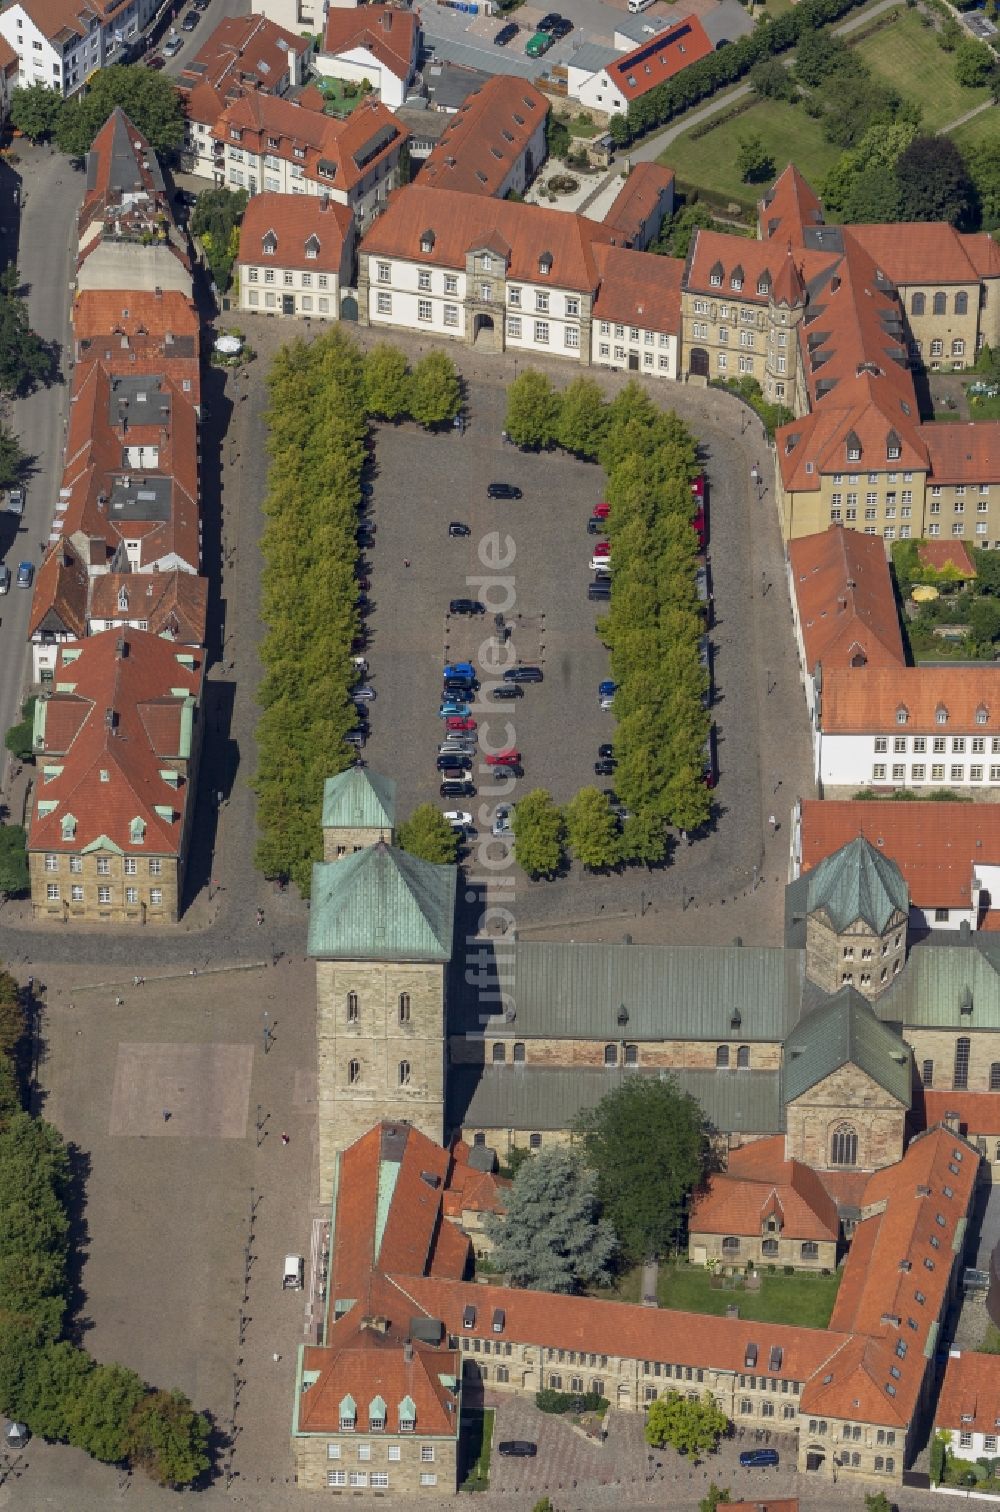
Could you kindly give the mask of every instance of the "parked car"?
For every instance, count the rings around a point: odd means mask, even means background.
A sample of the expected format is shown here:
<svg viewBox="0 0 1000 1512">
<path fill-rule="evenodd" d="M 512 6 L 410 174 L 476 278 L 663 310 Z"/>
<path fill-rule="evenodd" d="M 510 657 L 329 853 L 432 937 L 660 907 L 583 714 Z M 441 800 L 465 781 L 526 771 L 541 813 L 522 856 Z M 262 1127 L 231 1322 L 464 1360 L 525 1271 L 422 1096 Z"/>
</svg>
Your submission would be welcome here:
<svg viewBox="0 0 1000 1512">
<path fill-rule="evenodd" d="M 475 746 L 459 740 L 448 740 L 438 745 L 438 755 L 456 754 L 472 758 L 475 754 Z"/>
<path fill-rule="evenodd" d="M 471 533 L 470 527 L 462 522 L 456 521 L 449 522 L 448 531 L 449 537 L 457 537 L 461 538 L 468 537 Z"/>
<path fill-rule="evenodd" d="M 593 515 L 587 522 L 587 530 L 589 534 L 603 534 L 606 528 L 605 521 Z"/>
<path fill-rule="evenodd" d="M 449 732 L 454 731 L 465 731 L 474 732 L 477 727 L 477 723 L 475 719 L 465 716 L 450 716 L 446 718 L 446 728 Z"/>
<path fill-rule="evenodd" d="M 444 677 L 463 677 L 474 678 L 475 674 L 475 670 L 472 664 L 466 660 L 452 664 L 446 663 L 443 670 Z"/>
<path fill-rule="evenodd" d="M 523 697 L 523 690 L 519 685 L 508 683 L 493 687 L 492 694 L 495 701 L 509 701 Z"/>
<path fill-rule="evenodd" d="M 611 553 L 611 543 L 605 540 L 595 543 L 593 547 L 593 555 L 598 558 L 605 558 L 610 559 Z"/>
<path fill-rule="evenodd" d="M 608 518 L 610 514 L 610 504 L 606 501 L 601 501 L 593 507 L 593 515 L 595 518 L 604 519 Z"/>
<path fill-rule="evenodd" d="M 19 516 L 23 516 L 26 499 L 26 490 L 21 486 L 15 486 L 9 490 L 6 507 L 7 511 Z"/>
<path fill-rule="evenodd" d="M 374 537 L 376 533 L 376 526 L 373 521 L 365 520 L 359 525 L 357 533 L 357 541 L 360 548 L 363 549 L 370 548 L 374 543 Z"/>
<path fill-rule="evenodd" d="M 8 594 L 11 583 L 11 573 L 10 569 L 5 563 L 0 566 L 0 594 Z"/>
<path fill-rule="evenodd" d="M 173 35 L 168 39 L 163 48 L 163 53 L 165 58 L 172 58 L 179 52 L 183 45 L 183 39 L 177 35 Z"/>
<path fill-rule="evenodd" d="M 487 766 L 494 767 L 505 765 L 519 765 L 521 760 L 520 752 L 512 748 L 495 755 L 486 755 L 485 762 Z"/>
<path fill-rule="evenodd" d="M 470 758 L 456 753 L 440 754 L 436 760 L 436 769 L 440 772 L 447 772 L 462 776 L 466 774 L 471 763 Z"/>
<path fill-rule="evenodd" d="M 496 46 L 503 47 L 509 44 L 520 32 L 520 28 L 518 24 L 511 22 L 502 27 L 495 35 L 493 41 Z"/>
<path fill-rule="evenodd" d="M 537 1453 L 537 1444 L 531 1441 L 519 1440 L 509 1440 L 498 1443 L 497 1452 L 501 1455 L 507 1457 L 535 1457 Z"/>
<path fill-rule="evenodd" d="M 562 20 L 560 13 L 546 13 L 537 24 L 536 29 L 540 31 L 549 32 Z"/>
<path fill-rule="evenodd" d="M 707 537 L 706 519 L 704 505 L 698 506 L 692 518 L 692 524 L 698 540 L 699 551 L 703 553 L 706 547 Z"/>
<path fill-rule="evenodd" d="M 144 60 L 146 67 L 153 70 L 160 70 L 164 68 L 166 64 L 166 59 L 161 53 L 154 53 Z"/>
<path fill-rule="evenodd" d="M 16 581 L 19 588 L 29 589 L 32 585 L 33 579 L 33 566 L 31 562 L 23 561 L 18 565 Z"/>
<path fill-rule="evenodd" d="M 506 669 L 503 673 L 503 679 L 510 683 L 539 683 L 543 681 L 543 674 L 541 669 L 536 666 L 527 665 Z"/>
<path fill-rule="evenodd" d="M 351 695 L 354 700 L 371 701 L 376 698 L 376 691 L 368 684 L 363 684 L 353 690 Z"/>
<path fill-rule="evenodd" d="M 612 776 L 616 768 L 617 763 L 614 759 L 606 758 L 595 760 L 594 767 L 595 775 L 602 776 Z"/>
<path fill-rule="evenodd" d="M 454 677 L 444 679 L 443 692 L 445 697 L 456 694 L 465 699 L 474 692 L 475 679 L 466 677 Z"/>
<path fill-rule="evenodd" d="M 481 601 L 464 598 L 450 600 L 449 611 L 452 615 L 475 616 L 485 613 L 485 607 Z"/>
<path fill-rule="evenodd" d="M 611 596 L 611 583 L 608 577 L 598 577 L 588 585 L 588 599 L 595 601 L 608 601 Z"/>
<path fill-rule="evenodd" d="M 506 804 L 499 804 L 496 809 L 492 826 L 492 835 L 496 838 L 504 838 L 510 836 L 513 832 L 511 817 L 513 810 L 512 805 Z"/>
<path fill-rule="evenodd" d="M 612 697 L 617 689 L 617 685 L 612 679 L 606 679 L 599 684 L 598 693 L 600 698 L 607 697 Z"/>
<path fill-rule="evenodd" d="M 573 23 L 567 18 L 559 16 L 549 30 L 549 34 L 556 41 L 563 39 L 573 30 Z"/>
<path fill-rule="evenodd" d="M 439 786 L 439 793 L 442 798 L 469 797 L 474 797 L 476 793 L 475 785 L 466 776 L 461 777 L 444 777 Z"/>
<path fill-rule="evenodd" d="M 185 15 L 181 23 L 181 29 L 185 32 L 190 32 L 194 30 L 200 22 L 201 17 L 198 10 L 191 8 Z"/>
<path fill-rule="evenodd" d="M 741 1467 L 758 1467 L 777 1466 L 779 1462 L 779 1454 L 777 1450 L 770 1448 L 747 1450 L 740 1452 L 739 1459 Z"/>
<path fill-rule="evenodd" d="M 504 765 L 495 767 L 491 769 L 491 775 L 493 779 L 514 779 L 522 775 L 521 769 L 508 765 Z"/>
<path fill-rule="evenodd" d="M 489 498 L 505 500 L 519 500 L 523 497 L 522 490 L 517 486 L 504 482 L 493 482 L 488 485 L 487 492 Z"/>
<path fill-rule="evenodd" d="M 716 786 L 717 777 L 716 757 L 714 736 L 715 731 L 713 724 L 710 729 L 704 745 L 703 779 L 706 787 L 712 789 Z"/>
<path fill-rule="evenodd" d="M 465 829 L 473 825 L 473 817 L 471 813 L 463 810 L 452 810 L 445 811 L 443 816 L 453 828 Z"/>
<path fill-rule="evenodd" d="M 447 718 L 456 715 L 464 716 L 468 714 L 469 709 L 467 704 L 458 700 L 452 699 L 446 699 L 442 703 L 439 709 L 439 717 L 443 717 Z"/>
<path fill-rule="evenodd" d="M 610 556 L 595 556 L 591 558 L 589 565 L 591 571 L 598 572 L 607 572 L 610 568 Z"/>
<path fill-rule="evenodd" d="M 290 1254 L 284 1257 L 282 1284 L 283 1289 L 292 1289 L 299 1290 L 303 1288 L 304 1261 L 301 1255 Z"/>
<path fill-rule="evenodd" d="M 599 746 L 598 757 L 600 759 L 612 758 L 614 755 L 614 748 L 612 743 L 604 743 Z"/>
</svg>

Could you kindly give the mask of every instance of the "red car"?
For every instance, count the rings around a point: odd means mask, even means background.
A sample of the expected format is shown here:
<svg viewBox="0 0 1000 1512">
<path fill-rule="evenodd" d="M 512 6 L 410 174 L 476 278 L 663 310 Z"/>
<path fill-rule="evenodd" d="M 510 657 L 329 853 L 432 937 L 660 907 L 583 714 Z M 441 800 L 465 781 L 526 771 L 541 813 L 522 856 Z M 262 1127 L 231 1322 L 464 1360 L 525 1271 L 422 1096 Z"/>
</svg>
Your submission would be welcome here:
<svg viewBox="0 0 1000 1512">
<path fill-rule="evenodd" d="M 609 542 L 605 541 L 594 544 L 593 553 L 593 557 L 603 558 L 610 557 L 611 553 L 611 546 Z"/>
<path fill-rule="evenodd" d="M 705 479 L 704 475 L 699 475 L 691 482 L 691 489 L 694 496 L 701 500 L 704 498 L 705 488 Z"/>
<path fill-rule="evenodd" d="M 504 765 L 516 766 L 520 764 L 520 752 L 514 749 L 509 749 L 495 755 L 487 755 L 484 760 L 488 766 L 494 767 Z"/>
<path fill-rule="evenodd" d="M 474 718 L 463 716 L 448 716 L 446 719 L 446 729 L 449 731 L 475 731 L 477 727 L 477 723 Z"/>
<path fill-rule="evenodd" d="M 692 518 L 692 524 L 698 539 L 699 551 L 705 551 L 706 541 L 705 512 L 703 504 L 699 504 Z"/>
<path fill-rule="evenodd" d="M 602 501 L 595 506 L 593 512 L 593 517 L 599 519 L 607 519 L 610 513 L 610 507 L 609 503 Z"/>
</svg>

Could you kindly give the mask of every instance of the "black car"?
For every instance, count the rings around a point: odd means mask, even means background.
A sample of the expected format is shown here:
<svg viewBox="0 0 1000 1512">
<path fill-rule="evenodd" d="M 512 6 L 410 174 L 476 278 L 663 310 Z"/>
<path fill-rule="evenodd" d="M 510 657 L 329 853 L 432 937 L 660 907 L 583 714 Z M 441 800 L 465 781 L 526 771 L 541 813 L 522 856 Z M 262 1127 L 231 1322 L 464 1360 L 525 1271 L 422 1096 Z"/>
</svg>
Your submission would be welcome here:
<svg viewBox="0 0 1000 1512">
<path fill-rule="evenodd" d="M 536 24 L 536 31 L 551 33 L 554 27 L 563 20 L 559 13 L 548 13 Z"/>
<path fill-rule="evenodd" d="M 611 595 L 611 584 L 610 579 L 604 578 L 599 578 L 588 585 L 588 599 L 595 601 L 605 601 L 610 599 Z"/>
<path fill-rule="evenodd" d="M 494 779 L 513 779 L 523 775 L 522 768 L 504 764 L 490 768 L 490 776 Z"/>
<path fill-rule="evenodd" d="M 607 521 L 594 517 L 589 517 L 587 524 L 587 531 L 591 534 L 602 534 L 606 533 L 607 525 Z"/>
<path fill-rule="evenodd" d="M 537 1444 L 531 1441 L 517 1440 L 500 1441 L 497 1447 L 498 1453 L 506 1457 L 535 1457 L 537 1453 Z"/>
<path fill-rule="evenodd" d="M 456 753 L 446 753 L 438 756 L 436 760 L 437 770 L 443 773 L 452 773 L 461 777 L 465 776 L 471 764 L 471 757 Z"/>
<path fill-rule="evenodd" d="M 198 10 L 192 9 L 186 13 L 181 23 L 181 30 L 187 32 L 193 31 L 197 27 L 200 22 L 201 17 Z"/>
<path fill-rule="evenodd" d="M 614 751 L 613 744 L 609 743 L 604 743 L 599 746 L 598 755 L 599 759 L 611 759 L 614 755 Z"/>
<path fill-rule="evenodd" d="M 446 778 L 441 781 L 439 788 L 439 793 L 442 798 L 453 797 L 472 797 L 476 795 L 476 788 L 473 782 L 464 778 Z"/>
<path fill-rule="evenodd" d="M 558 17 L 554 25 L 549 28 L 549 33 L 555 40 L 559 40 L 567 36 L 573 29 L 573 24 L 569 19 L 562 17 Z"/>
<path fill-rule="evenodd" d="M 594 764 L 594 770 L 596 775 L 601 776 L 609 776 L 613 774 L 618 763 L 612 758 L 603 758 L 598 760 Z"/>
<path fill-rule="evenodd" d="M 530 665 L 505 669 L 503 673 L 503 680 L 510 683 L 539 683 L 543 681 L 543 673 L 539 667 Z"/>
<path fill-rule="evenodd" d="M 475 679 L 463 677 L 444 678 L 443 686 L 445 699 L 452 694 L 457 694 L 466 699 L 472 694 L 477 684 Z"/>
<path fill-rule="evenodd" d="M 450 600 L 449 612 L 454 615 L 479 615 L 485 613 L 485 606 L 478 600 L 462 598 Z"/>
<path fill-rule="evenodd" d="M 519 685 L 508 683 L 493 688 L 493 698 L 498 701 L 506 701 L 516 699 L 523 697 L 523 690 Z"/>
<path fill-rule="evenodd" d="M 519 34 L 520 28 L 518 24 L 514 23 L 508 23 L 497 32 L 494 37 L 494 45 L 502 47 L 507 45 L 511 40 Z"/>
<path fill-rule="evenodd" d="M 468 537 L 471 533 L 470 527 L 462 522 L 453 521 L 449 523 L 448 530 L 449 537 L 457 537 L 461 538 Z"/>
<path fill-rule="evenodd" d="M 505 500 L 519 500 L 523 497 L 522 490 L 518 487 L 509 483 L 493 482 L 488 485 L 487 492 L 489 498 Z"/>
</svg>

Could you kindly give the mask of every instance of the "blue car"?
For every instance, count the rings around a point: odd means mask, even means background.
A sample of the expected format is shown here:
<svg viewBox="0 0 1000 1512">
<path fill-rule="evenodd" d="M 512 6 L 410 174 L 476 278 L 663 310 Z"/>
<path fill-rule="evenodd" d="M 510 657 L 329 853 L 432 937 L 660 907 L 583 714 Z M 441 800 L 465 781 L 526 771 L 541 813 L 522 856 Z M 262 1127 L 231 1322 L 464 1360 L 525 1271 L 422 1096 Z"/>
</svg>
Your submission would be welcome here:
<svg viewBox="0 0 1000 1512">
<path fill-rule="evenodd" d="M 617 689 L 617 684 L 612 680 L 605 680 L 600 683 L 598 691 L 600 698 L 613 697 Z"/>
<path fill-rule="evenodd" d="M 442 702 L 439 711 L 439 717 L 456 716 L 467 716 L 470 711 L 469 704 L 451 699 Z"/>
<path fill-rule="evenodd" d="M 777 1466 L 779 1462 L 779 1455 L 777 1450 L 769 1448 L 749 1450 L 740 1453 L 739 1459 L 741 1467 L 764 1467 Z"/>
<path fill-rule="evenodd" d="M 443 675 L 445 678 L 454 677 L 464 677 L 470 679 L 475 678 L 475 670 L 472 664 L 468 662 L 461 662 L 454 664 L 447 664 L 444 669 Z"/>
</svg>

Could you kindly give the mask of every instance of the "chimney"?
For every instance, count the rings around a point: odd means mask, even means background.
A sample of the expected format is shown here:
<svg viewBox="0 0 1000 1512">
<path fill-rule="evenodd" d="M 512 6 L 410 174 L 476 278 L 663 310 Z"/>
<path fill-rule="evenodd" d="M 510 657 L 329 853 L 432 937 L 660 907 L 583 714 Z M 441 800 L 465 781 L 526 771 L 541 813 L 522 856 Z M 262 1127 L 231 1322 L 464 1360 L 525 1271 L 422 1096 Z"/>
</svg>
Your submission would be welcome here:
<svg viewBox="0 0 1000 1512">
<path fill-rule="evenodd" d="M 361 1327 L 383 1335 L 387 1334 L 389 1327 L 389 1319 L 383 1316 L 367 1316 L 361 1319 Z"/>
<path fill-rule="evenodd" d="M 154 288 L 154 295 L 157 300 L 162 300 L 163 296 L 163 291 L 161 287 L 158 286 Z"/>
<path fill-rule="evenodd" d="M 960 1135 L 961 1131 L 960 1125 L 961 1123 L 960 1114 L 955 1111 L 947 1111 L 944 1116 L 943 1121 L 944 1126 L 956 1135 Z"/>
<path fill-rule="evenodd" d="M 105 725 L 106 729 L 113 731 L 115 727 L 117 717 L 114 709 L 110 707 L 105 710 Z"/>
<path fill-rule="evenodd" d="M 120 661 L 125 659 L 128 655 L 128 642 L 123 638 L 119 638 L 116 642 L 115 653 L 116 659 Z"/>
<path fill-rule="evenodd" d="M 404 1344 L 403 1356 L 405 1364 L 411 1364 L 414 1357 L 414 1351 L 412 1341 L 407 1339 Z"/>
</svg>

